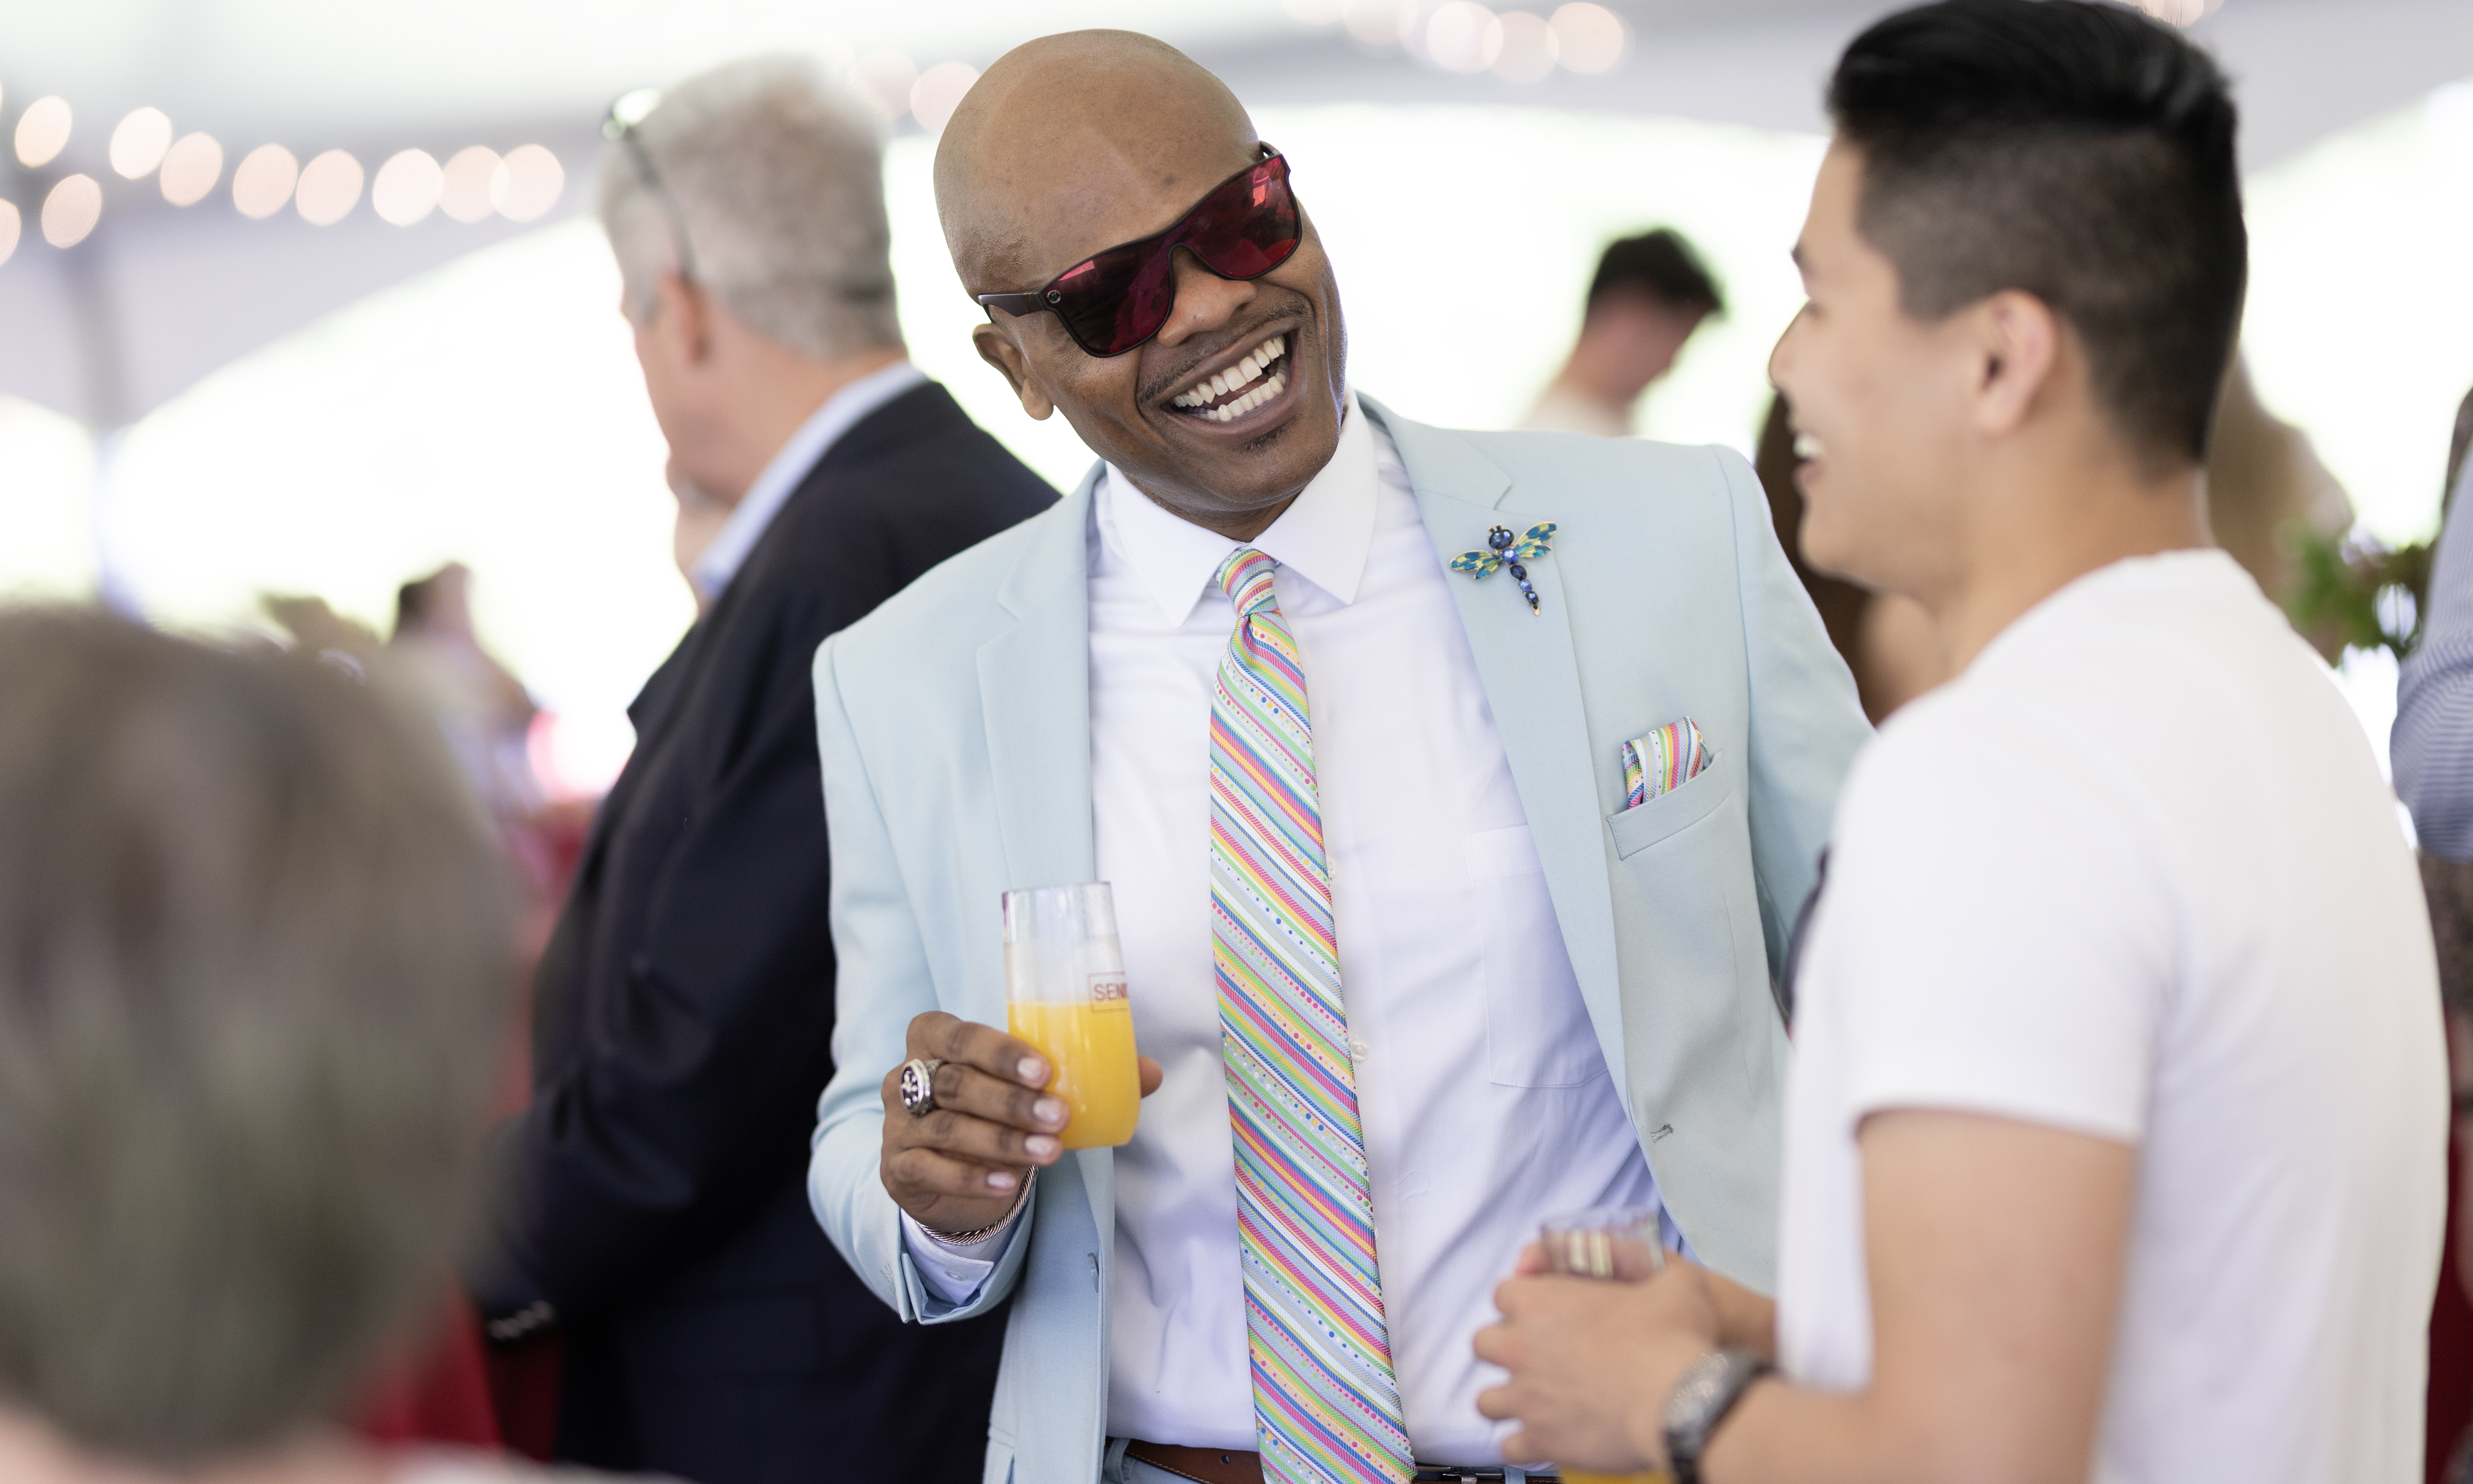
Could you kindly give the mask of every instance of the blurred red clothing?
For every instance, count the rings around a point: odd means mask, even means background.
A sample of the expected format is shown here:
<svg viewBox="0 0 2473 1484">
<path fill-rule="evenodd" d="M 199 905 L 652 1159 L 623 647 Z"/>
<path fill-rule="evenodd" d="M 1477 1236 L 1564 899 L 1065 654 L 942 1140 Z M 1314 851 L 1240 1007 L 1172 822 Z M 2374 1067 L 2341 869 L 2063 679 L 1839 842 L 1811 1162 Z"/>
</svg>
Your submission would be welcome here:
<svg viewBox="0 0 2473 1484">
<path fill-rule="evenodd" d="M 351 1419 L 356 1431 L 381 1445 L 437 1444 L 508 1449 L 536 1461 L 549 1462 L 555 1440 L 560 1348 L 555 1332 L 516 1346 L 492 1349 L 483 1338 L 477 1315 L 458 1284 L 450 1284 L 441 1321 L 424 1341 L 385 1365 Z M 554 804 L 508 826 L 508 855 L 528 891 L 529 906 L 520 931 L 517 989 L 505 1049 L 497 1115 L 505 1116 L 530 1100 L 530 988 L 539 959 L 564 900 L 591 824 L 589 804 Z"/>
<path fill-rule="evenodd" d="M 491 1392 L 477 1316 L 458 1287 L 450 1293 L 433 1347 L 418 1363 L 408 1357 L 384 1365 L 353 1423 L 358 1432 L 381 1445 L 444 1444 L 485 1448 L 500 1448 L 502 1439 Z"/>
</svg>

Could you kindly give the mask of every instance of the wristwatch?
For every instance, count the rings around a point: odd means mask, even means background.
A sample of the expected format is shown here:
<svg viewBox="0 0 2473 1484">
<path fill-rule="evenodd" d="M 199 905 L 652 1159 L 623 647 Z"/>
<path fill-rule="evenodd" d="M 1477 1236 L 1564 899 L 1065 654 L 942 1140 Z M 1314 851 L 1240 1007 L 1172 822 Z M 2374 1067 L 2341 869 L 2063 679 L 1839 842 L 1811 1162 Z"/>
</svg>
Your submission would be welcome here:
<svg viewBox="0 0 2473 1484">
<path fill-rule="evenodd" d="M 1776 1369 L 1768 1361 L 1743 1350 L 1717 1350 L 1703 1356 L 1683 1373 L 1670 1393 L 1663 1415 L 1663 1434 L 1674 1484 L 1699 1484 L 1699 1461 L 1713 1434 L 1750 1384 Z"/>
</svg>

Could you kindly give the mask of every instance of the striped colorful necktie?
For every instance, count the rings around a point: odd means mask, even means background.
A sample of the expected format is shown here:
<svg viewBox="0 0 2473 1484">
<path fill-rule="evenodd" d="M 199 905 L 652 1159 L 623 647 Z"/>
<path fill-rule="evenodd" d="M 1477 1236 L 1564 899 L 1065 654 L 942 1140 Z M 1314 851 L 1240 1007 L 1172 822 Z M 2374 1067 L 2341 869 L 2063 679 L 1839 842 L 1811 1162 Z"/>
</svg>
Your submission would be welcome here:
<svg viewBox="0 0 2473 1484">
<path fill-rule="evenodd" d="M 1236 608 L 1236 631 L 1218 667 L 1211 727 L 1213 949 L 1232 1128 L 1257 1436 L 1266 1484 L 1401 1484 L 1415 1472 L 1385 1326 L 1363 1137 L 1340 982 L 1305 684 L 1296 646 L 1273 592 L 1274 560 L 1239 546 L 1216 574 Z"/>
</svg>

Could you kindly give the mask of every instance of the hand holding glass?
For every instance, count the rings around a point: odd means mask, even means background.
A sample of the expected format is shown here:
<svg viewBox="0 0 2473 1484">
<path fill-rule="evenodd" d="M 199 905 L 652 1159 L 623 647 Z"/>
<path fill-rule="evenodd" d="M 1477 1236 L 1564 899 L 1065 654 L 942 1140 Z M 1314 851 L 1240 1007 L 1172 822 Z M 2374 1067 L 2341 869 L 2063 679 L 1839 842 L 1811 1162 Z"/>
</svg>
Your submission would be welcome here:
<svg viewBox="0 0 2473 1484">
<path fill-rule="evenodd" d="M 1061 1136 L 1064 1149 L 1119 1146 L 1133 1137 L 1141 1096 L 1133 1021 L 1109 885 L 1098 882 L 1007 891 L 1002 898 L 1009 1032 L 1045 1054 L 1055 1070 L 1046 1089 L 1065 1102 L 1070 1113 Z"/>
<path fill-rule="evenodd" d="M 1644 1277 L 1664 1269 L 1666 1256 L 1661 1242 L 1660 1212 L 1654 1208 L 1609 1207 L 1593 1209 L 1549 1218 L 1542 1224 L 1540 1239 L 1549 1273 L 1602 1280 L 1634 1275 Z M 1567 1484 L 1670 1484 L 1670 1476 L 1663 1472 L 1608 1472 L 1564 1468 L 1558 1472 Z"/>
</svg>

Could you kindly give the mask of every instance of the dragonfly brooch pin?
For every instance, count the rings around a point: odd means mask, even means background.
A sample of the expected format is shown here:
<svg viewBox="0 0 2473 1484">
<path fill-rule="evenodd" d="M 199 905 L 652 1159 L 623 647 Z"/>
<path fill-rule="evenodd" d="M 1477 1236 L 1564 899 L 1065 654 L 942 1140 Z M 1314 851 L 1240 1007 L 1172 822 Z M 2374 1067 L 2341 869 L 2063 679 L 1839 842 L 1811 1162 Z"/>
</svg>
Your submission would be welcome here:
<svg viewBox="0 0 2473 1484">
<path fill-rule="evenodd" d="M 1451 569 L 1467 573 L 1475 580 L 1481 580 L 1506 565 L 1533 614 L 1541 612 L 1539 596 L 1531 584 L 1525 564 L 1550 551 L 1550 539 L 1559 528 L 1555 522 L 1546 522 L 1531 526 L 1525 536 L 1516 539 L 1512 531 L 1500 525 L 1490 528 L 1487 539 L 1488 550 L 1465 552 L 1449 562 Z"/>
</svg>

